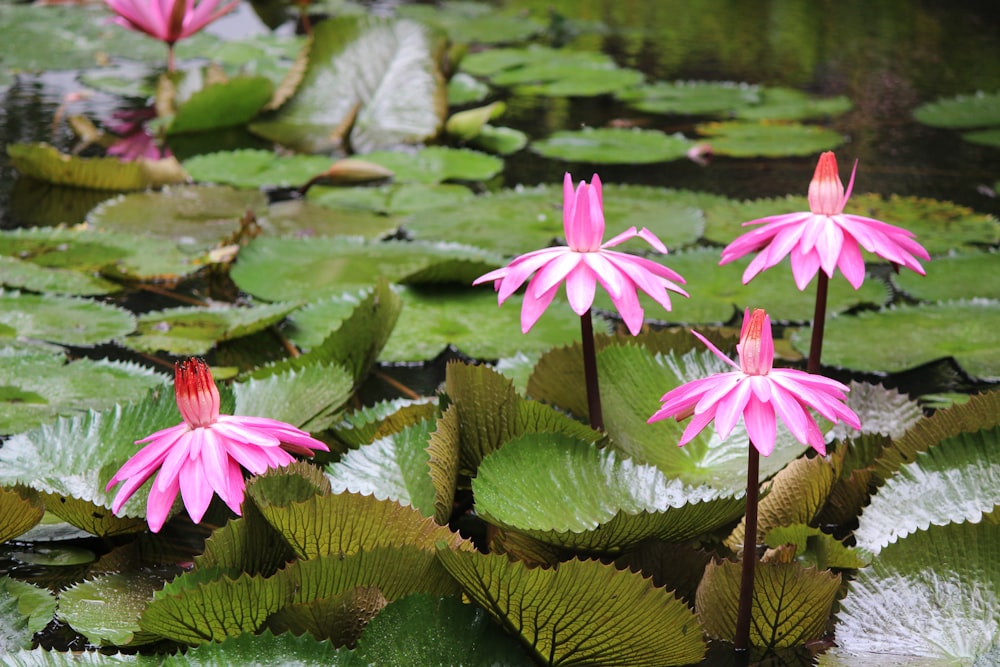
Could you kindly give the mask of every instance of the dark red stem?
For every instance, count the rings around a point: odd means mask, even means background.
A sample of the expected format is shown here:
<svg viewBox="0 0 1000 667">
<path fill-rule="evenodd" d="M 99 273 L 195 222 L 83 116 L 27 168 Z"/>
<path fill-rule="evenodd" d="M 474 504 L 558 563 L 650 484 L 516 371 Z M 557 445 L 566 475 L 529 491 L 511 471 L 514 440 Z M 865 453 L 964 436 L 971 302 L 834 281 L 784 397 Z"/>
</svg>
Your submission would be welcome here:
<svg viewBox="0 0 1000 667">
<path fill-rule="evenodd" d="M 594 430 L 603 431 L 604 429 L 596 360 L 596 355 L 591 312 L 589 308 L 581 317 L 581 333 L 584 370 L 588 404 L 588 412 L 590 425 Z"/>
<path fill-rule="evenodd" d="M 822 269 L 817 272 L 818 277 L 811 343 L 807 366 L 807 372 L 816 374 L 820 373 L 821 356 L 826 314 L 828 286 L 829 278 Z"/>
<path fill-rule="evenodd" d="M 734 647 L 737 652 L 746 652 L 750 645 L 749 639 L 756 559 L 759 490 L 759 452 L 750 441 L 747 475 L 746 509 L 741 584 Z"/>
</svg>

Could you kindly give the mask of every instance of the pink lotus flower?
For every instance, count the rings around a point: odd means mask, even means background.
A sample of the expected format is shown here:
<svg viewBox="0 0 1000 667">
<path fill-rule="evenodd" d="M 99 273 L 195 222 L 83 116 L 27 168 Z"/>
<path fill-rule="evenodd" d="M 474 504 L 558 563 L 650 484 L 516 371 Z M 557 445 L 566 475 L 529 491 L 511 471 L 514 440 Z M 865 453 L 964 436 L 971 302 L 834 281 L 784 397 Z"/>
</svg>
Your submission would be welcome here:
<svg viewBox="0 0 1000 667">
<path fill-rule="evenodd" d="M 266 418 L 219 415 L 220 397 L 208 366 L 201 359 L 189 359 L 175 365 L 175 390 L 177 405 L 183 419 L 181 424 L 155 432 L 135 444 L 149 443 L 124 464 L 107 484 L 106 491 L 125 480 L 113 501 L 112 511 L 116 513 L 144 482 L 159 470 L 149 492 L 146 518 L 151 530 L 156 533 L 161 529 L 179 491 L 189 515 L 195 523 L 201 520 L 214 494 L 218 495 L 232 511 L 240 515 L 245 486 L 242 468 L 259 475 L 270 468 L 284 467 L 295 460 L 291 453 L 312 456 L 314 450 L 329 451 L 325 444 L 290 424 Z"/>
<path fill-rule="evenodd" d="M 574 192 L 571 175 L 567 173 L 564 179 L 563 221 L 565 235 L 568 245 L 537 250 L 518 257 L 507 266 L 488 273 L 476 279 L 474 285 L 493 280 L 500 305 L 508 298 L 533 274 L 524 297 L 521 315 L 522 332 L 527 333 L 550 304 L 558 291 L 560 283 L 565 279 L 567 297 L 574 312 L 582 317 L 591 308 L 598 282 L 606 289 L 631 333 L 637 334 L 642 324 L 644 313 L 638 299 L 637 289 L 641 289 L 669 311 L 671 306 L 668 290 L 687 296 L 686 292 L 675 283 L 685 283 L 684 279 L 676 272 L 648 259 L 607 249 L 638 235 L 662 254 L 668 251 L 655 234 L 644 228 L 638 232 L 634 226 L 602 244 L 605 228 L 601 180 L 595 173 L 590 185 L 582 181 Z"/>
<path fill-rule="evenodd" d="M 799 212 L 768 217 L 744 223 L 744 225 L 763 224 L 763 226 L 738 237 L 723 250 L 721 264 L 726 264 L 752 252 L 761 251 L 751 262 L 743 274 L 743 284 L 747 283 L 760 272 L 775 265 L 790 253 L 793 276 L 798 288 L 803 291 L 820 268 L 831 278 L 837 266 L 855 290 L 864 282 L 865 270 L 861 247 L 895 264 L 904 266 L 922 275 L 926 273 L 916 258 L 929 259 L 929 255 L 909 231 L 871 218 L 842 213 L 852 191 L 857 167 L 856 162 L 846 193 L 839 176 L 834 152 L 825 152 L 820 157 L 807 194 L 811 212 Z"/>
<path fill-rule="evenodd" d="M 800 442 L 810 445 L 821 454 L 826 454 L 823 435 L 807 408 L 812 408 L 834 423 L 841 421 L 857 429 L 860 425 L 859 417 L 844 404 L 848 387 L 831 379 L 797 370 L 772 368 L 774 349 L 769 317 L 763 309 L 756 309 L 751 316 L 747 308 L 737 349 L 740 361 L 739 367 L 699 333 L 693 332 L 715 354 L 737 370 L 718 374 L 691 382 L 671 390 L 661 398 L 663 405 L 647 422 L 652 422 L 672 417 L 679 421 L 693 416 L 678 444 L 682 446 L 690 441 L 714 419 L 716 433 L 723 439 L 729 436 L 742 414 L 750 440 L 761 455 L 767 456 L 773 451 L 776 437 L 776 413 Z"/>
<path fill-rule="evenodd" d="M 106 5 L 118 15 L 112 21 L 126 28 L 145 33 L 167 44 L 169 48 L 169 58 L 168 69 L 173 70 L 173 46 L 177 42 L 193 35 L 209 24 L 231 11 L 238 5 L 238 0 L 234 0 L 217 9 L 220 0 L 105 0 Z"/>
</svg>

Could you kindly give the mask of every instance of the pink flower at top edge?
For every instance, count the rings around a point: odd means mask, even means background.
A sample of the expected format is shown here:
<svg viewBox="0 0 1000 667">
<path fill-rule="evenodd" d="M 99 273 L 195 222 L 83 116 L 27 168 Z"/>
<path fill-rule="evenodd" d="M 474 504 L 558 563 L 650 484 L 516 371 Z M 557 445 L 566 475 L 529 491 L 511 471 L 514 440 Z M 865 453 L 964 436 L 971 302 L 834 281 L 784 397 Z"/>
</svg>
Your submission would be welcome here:
<svg viewBox="0 0 1000 667">
<path fill-rule="evenodd" d="M 662 407 L 648 419 L 648 423 L 672 417 L 678 421 L 692 417 L 678 445 L 682 446 L 690 441 L 712 421 L 720 438 L 728 437 L 742 414 L 750 441 L 762 456 L 768 456 L 775 448 L 777 415 L 799 441 L 812 447 L 821 454 L 826 454 L 823 434 L 806 408 L 812 408 L 834 423 L 842 421 L 856 429 L 860 428 L 860 419 L 845 404 L 847 386 L 828 378 L 793 369 L 772 369 L 774 349 L 769 317 L 763 309 L 755 309 L 751 315 L 747 308 L 737 349 L 740 361 L 738 366 L 703 336 L 692 331 L 710 350 L 737 370 L 717 374 L 685 384 L 670 391 L 661 398 Z"/>
<path fill-rule="evenodd" d="M 118 16 L 112 20 L 121 26 L 147 34 L 171 46 L 177 42 L 193 35 L 211 23 L 232 10 L 238 5 L 238 0 L 234 0 L 218 9 L 219 0 L 106 0 L 105 2 Z"/>
<path fill-rule="evenodd" d="M 124 481 L 112 503 L 112 511 L 117 513 L 125 503 L 153 474 L 157 473 L 149 492 L 146 518 L 151 530 L 156 533 L 161 529 L 179 491 L 189 516 L 196 523 L 202 519 L 214 494 L 218 495 L 234 513 L 240 515 L 245 487 L 243 468 L 254 474 L 260 474 L 271 468 L 283 467 L 294 461 L 293 453 L 311 457 L 315 450 L 329 451 L 325 444 L 290 424 L 267 418 L 219 415 L 220 397 L 208 366 L 201 359 L 188 359 L 175 365 L 175 390 L 177 405 L 183 420 L 181 424 L 153 433 L 135 444 L 149 443 L 127 461 L 109 481 L 106 490 Z"/>
<path fill-rule="evenodd" d="M 798 289 L 803 290 L 821 268 L 830 278 L 837 266 L 851 285 L 857 290 L 864 281 L 865 269 L 861 247 L 895 264 L 904 266 L 922 275 L 926 272 L 916 258 L 928 260 L 930 256 L 909 231 L 871 218 L 842 213 L 852 191 L 857 167 L 855 163 L 846 193 L 839 177 L 836 158 L 833 152 L 825 152 L 820 157 L 807 195 L 811 211 L 772 216 L 744 223 L 744 226 L 758 224 L 764 225 L 738 237 L 723 250 L 720 264 L 726 264 L 752 252 L 759 252 L 744 272 L 742 281 L 746 284 L 760 272 L 777 264 L 787 255 L 791 255 L 792 272 Z"/>
<path fill-rule="evenodd" d="M 530 277 L 524 297 L 521 315 L 522 332 L 527 333 L 553 300 L 561 283 L 565 280 L 567 297 L 574 312 L 582 316 L 591 308 L 598 282 L 607 291 L 631 333 L 638 334 L 645 313 L 639 303 L 637 290 L 642 290 L 667 310 L 672 309 L 668 290 L 688 297 L 687 293 L 676 284 L 686 282 L 679 274 L 649 259 L 607 249 L 634 237 L 642 238 L 660 253 L 667 253 L 666 248 L 656 235 L 644 228 L 638 232 L 634 226 L 603 243 L 605 227 L 601 182 L 598 175 L 594 174 L 591 185 L 582 180 L 574 192 L 571 175 L 567 172 L 564 178 L 563 222 L 567 246 L 544 248 L 517 257 L 507 266 L 490 272 L 476 279 L 474 285 L 493 281 L 500 305 L 508 298 Z"/>
</svg>

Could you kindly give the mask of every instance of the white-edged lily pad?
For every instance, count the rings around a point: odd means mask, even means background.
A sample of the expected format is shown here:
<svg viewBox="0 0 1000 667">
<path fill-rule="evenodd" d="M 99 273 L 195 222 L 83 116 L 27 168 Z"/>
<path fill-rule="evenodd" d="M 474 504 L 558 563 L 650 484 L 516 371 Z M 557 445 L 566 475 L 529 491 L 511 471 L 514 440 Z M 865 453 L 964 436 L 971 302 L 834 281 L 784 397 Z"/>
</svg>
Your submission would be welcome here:
<svg viewBox="0 0 1000 667">
<path fill-rule="evenodd" d="M 810 156 L 822 151 L 831 150 L 843 143 L 844 137 L 839 133 L 829 129 L 792 122 L 768 122 L 727 121 L 701 124 L 696 127 L 697 132 L 706 138 L 715 154 L 737 157 L 760 157 Z"/>
<path fill-rule="evenodd" d="M 996 333 L 1000 328 L 1000 301 L 972 300 L 913 306 L 900 306 L 876 312 L 864 312 L 853 316 L 835 317 L 825 323 L 823 363 L 869 372 L 893 372 L 905 370 L 944 357 L 952 356 L 971 375 L 986 379 L 1000 379 L 1000 360 L 996 353 Z M 801 351 L 807 351 L 812 330 L 804 328 L 793 333 L 792 344 Z"/>
<path fill-rule="evenodd" d="M 5 314 L 0 325 L 0 339 L 20 337 L 79 347 L 91 347 L 128 334 L 135 329 L 135 317 L 127 311 L 109 304 L 78 298 L 49 295 L 36 295 L 0 290 L 0 310 Z"/>
<path fill-rule="evenodd" d="M 250 125 L 252 131 L 266 138 L 305 152 L 320 152 L 336 148 L 346 140 L 355 151 L 365 152 L 407 143 L 417 143 L 435 136 L 442 126 L 446 109 L 446 87 L 438 65 L 444 41 L 426 26 L 410 20 L 393 20 L 372 16 L 338 16 L 315 25 L 305 71 L 294 95 L 275 113 Z"/>
<path fill-rule="evenodd" d="M 567 161 L 600 164 L 641 164 L 671 161 L 686 158 L 688 150 L 693 146 L 693 142 L 680 134 L 669 135 L 658 130 L 647 130 L 636 128 L 585 128 L 581 130 L 562 130 L 531 144 L 531 150 L 545 157 Z"/>
</svg>

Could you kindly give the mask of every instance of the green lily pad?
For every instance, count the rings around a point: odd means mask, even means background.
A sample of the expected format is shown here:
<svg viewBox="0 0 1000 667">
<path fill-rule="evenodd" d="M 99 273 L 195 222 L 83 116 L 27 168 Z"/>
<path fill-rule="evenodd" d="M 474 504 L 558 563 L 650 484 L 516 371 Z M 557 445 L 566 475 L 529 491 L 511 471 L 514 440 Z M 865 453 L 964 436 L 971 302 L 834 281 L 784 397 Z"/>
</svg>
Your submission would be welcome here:
<svg viewBox="0 0 1000 667">
<path fill-rule="evenodd" d="M 935 259 L 926 266 L 928 273 L 925 277 L 910 271 L 901 271 L 898 275 L 894 275 L 890 278 L 898 287 L 914 298 L 926 301 L 941 301 L 951 299 L 971 299 L 975 298 L 1000 299 L 1000 255 L 991 252 L 954 254 Z"/>
<path fill-rule="evenodd" d="M 282 156 L 270 151 L 254 149 L 235 150 L 198 155 L 184 161 L 184 168 L 195 181 L 221 183 L 246 188 L 257 188 L 267 186 L 287 187 L 303 185 L 312 178 L 328 169 L 333 162 L 328 156 L 294 155 Z"/>
<path fill-rule="evenodd" d="M 17 651 L 31 648 L 34 633 L 41 631 L 52 618 L 56 605 L 56 598 L 47 591 L 27 583 L 12 579 L 4 574 L 0 580 L 0 645 L 8 655 Z"/>
<path fill-rule="evenodd" d="M 503 170 L 503 162 L 498 158 L 475 151 L 437 146 L 429 146 L 414 153 L 398 151 L 377 151 L 364 155 L 364 159 L 383 166 L 393 171 L 395 182 L 407 182 L 431 184 L 450 180 L 471 181 L 486 181 Z"/>
<path fill-rule="evenodd" d="M 120 285 L 101 278 L 78 271 L 40 266 L 34 262 L 22 260 L 16 257 L 0 256 L 0 284 L 12 288 L 55 294 L 89 296 L 112 293 L 121 289 Z"/>
<path fill-rule="evenodd" d="M 134 571 L 129 573 L 108 574 L 75 585 L 61 592 L 57 617 L 85 636 L 90 643 L 97 645 L 138 645 L 155 640 L 156 636 L 143 633 L 139 628 L 138 617 L 153 594 L 163 583 L 161 576 Z"/>
<path fill-rule="evenodd" d="M 16 488 L 8 488 L 0 487 L 0 544 L 23 534 L 36 525 L 42 518 L 44 514 L 44 507 L 36 493 Z"/>
<path fill-rule="evenodd" d="M 453 245 L 393 242 L 369 243 L 357 239 L 343 238 L 283 239 L 257 238 L 242 251 L 231 273 L 232 280 L 243 290 L 268 301 L 293 301 L 305 298 L 315 299 L 369 287 L 381 279 L 398 282 L 416 281 L 421 274 L 439 268 L 441 273 L 436 280 L 471 283 L 474 278 L 499 265 L 499 261 L 483 251 Z M 297 257 L 295 262 L 287 262 L 290 256 Z"/>
<path fill-rule="evenodd" d="M 827 321 L 824 338 L 824 363 L 870 372 L 893 372 L 905 370 L 944 357 L 953 356 L 970 375 L 986 379 L 1000 379 L 1000 361 L 996 354 L 996 332 L 1000 326 L 1000 301 L 974 300 L 915 306 L 901 306 L 877 312 L 865 312 L 849 317 L 834 318 Z M 792 333 L 792 344 L 804 354 L 809 345 L 811 329 L 803 328 Z"/>
<path fill-rule="evenodd" d="M 518 152 L 528 144 L 528 136 L 522 131 L 512 128 L 487 124 L 482 127 L 479 133 L 469 143 L 488 152 L 506 156 Z"/>
<path fill-rule="evenodd" d="M 258 222 L 267 235 L 307 237 L 326 236 L 349 236 L 373 239 L 390 236 L 396 232 L 400 223 L 399 216 L 385 215 L 369 210 L 331 209 L 306 200 L 292 199 L 286 201 L 273 203 L 267 209 L 263 217 L 258 218 Z"/>
<path fill-rule="evenodd" d="M 644 164 L 670 161 L 686 158 L 688 150 L 695 144 L 680 134 L 669 135 L 658 130 L 647 130 L 636 128 L 585 128 L 581 130 L 564 130 L 556 132 L 546 138 L 532 142 L 531 150 L 545 157 L 564 161 L 600 164 Z"/>
<path fill-rule="evenodd" d="M 263 667 L 340 667 L 359 666 L 347 648 L 336 649 L 329 641 L 318 641 L 307 633 L 297 637 L 289 632 L 276 635 L 267 630 L 259 634 L 245 633 L 217 643 L 202 644 L 184 652 L 167 655 L 162 663 L 162 667 L 223 667 L 236 664 L 246 665 L 253 664 Z"/>
<path fill-rule="evenodd" d="M 367 211 L 387 215 L 406 214 L 451 205 L 473 199 L 473 193 L 466 186 L 455 184 L 437 184 L 404 183 L 372 187 L 331 188 L 319 186 L 311 188 L 308 195 L 310 201 L 336 211 Z"/>
<path fill-rule="evenodd" d="M 848 98 L 841 96 L 830 98 L 817 98 L 799 90 L 780 87 L 763 88 L 760 100 L 754 104 L 736 109 L 736 117 L 746 120 L 780 120 L 793 121 L 836 116 L 844 113 L 852 109 L 852 104 Z"/>
<path fill-rule="evenodd" d="M 519 188 L 476 197 L 474 206 L 465 203 L 416 214 L 404 222 L 403 228 L 414 239 L 457 242 L 489 249 L 507 255 L 517 255 L 550 245 L 564 234 L 562 215 L 562 189 L 549 186 L 539 186 L 532 188 Z M 687 192 L 642 186 L 609 184 L 603 187 L 604 207 L 608 238 L 631 226 L 649 228 L 670 248 L 692 244 L 700 237 L 703 226 L 702 216 L 695 205 L 698 196 Z M 645 242 L 632 240 L 614 249 L 641 253 L 651 248 Z"/>
<path fill-rule="evenodd" d="M 465 72 L 456 72 L 448 81 L 448 100 L 449 106 L 460 106 L 482 102 L 488 97 L 490 90 L 489 86 L 479 81 Z"/>
<path fill-rule="evenodd" d="M 124 163 L 116 157 L 100 157 L 86 158 L 65 154 L 49 144 L 37 143 L 33 144 L 7 144 L 6 151 L 11 163 L 20 173 L 48 183 L 109 192 L 137 190 L 186 182 L 189 178 L 175 158 L 171 157 L 155 160 L 142 158 Z"/>
<path fill-rule="evenodd" d="M 126 347 L 137 351 L 153 353 L 163 351 L 179 356 L 205 354 L 220 342 L 253 334 L 279 322 L 297 306 L 287 304 L 269 304 L 250 308 L 216 305 L 205 308 L 191 307 L 182 307 L 146 313 L 139 316 L 135 332 L 119 340 Z"/>
<path fill-rule="evenodd" d="M 825 631 L 832 606 L 840 589 L 840 577 L 829 572 L 803 567 L 797 563 L 757 562 L 754 574 L 754 592 L 751 611 L 750 642 L 752 646 L 773 649 L 801 645 L 820 638 Z M 730 561 L 709 563 L 698 589 L 695 603 L 708 635 L 723 640 L 732 641 L 736 631 L 738 602 L 740 595 L 741 563 Z"/>
<path fill-rule="evenodd" d="M 356 380 L 350 369 L 340 364 L 317 362 L 277 372 L 260 379 L 253 378 L 232 385 L 235 402 L 234 414 L 271 418 L 286 422 L 310 432 L 326 429 L 353 393 Z"/>
<path fill-rule="evenodd" d="M 431 482 L 428 465 L 429 455 L 426 450 L 430 432 L 435 428 L 434 420 L 425 420 L 414 425 L 348 452 L 337 462 L 327 466 L 326 471 L 334 493 L 348 492 L 366 495 L 372 495 L 378 499 L 386 499 L 414 507 L 424 516 L 433 517 L 435 513 L 435 490 Z"/>
<path fill-rule="evenodd" d="M 435 26 L 447 33 L 451 41 L 462 43 L 495 44 L 526 41 L 545 30 L 545 25 L 532 16 L 517 12 L 498 13 L 494 8 L 477 3 L 449 0 L 438 5 L 403 5 L 397 8 L 398 15 Z"/>
<path fill-rule="evenodd" d="M 37 339 L 59 344 L 83 347 L 91 347 L 128 334 L 135 329 L 135 318 L 127 311 L 109 304 L 77 298 L 48 295 L 34 295 L 0 290 L 0 308 L 4 313 L 4 321 L 0 328 L 0 339 L 20 337 Z"/>
<path fill-rule="evenodd" d="M 39 270 L 19 268 L 10 275 L 3 269 L 3 279 L 15 282 L 24 277 L 34 291 L 59 292 L 73 289 L 74 293 L 104 289 L 113 292 L 112 284 L 101 276 L 129 280 L 152 281 L 174 281 L 198 269 L 199 265 L 176 247 L 164 245 L 159 239 L 137 234 L 101 232 L 81 227 L 61 228 L 19 229 L 0 232 L 0 253 L 37 266 Z"/>
<path fill-rule="evenodd" d="M 393 20 L 372 16 L 338 16 L 315 25 L 305 71 L 293 97 L 274 113 L 250 125 L 251 132 L 304 152 L 321 152 L 335 148 L 346 140 L 354 150 L 363 153 L 404 143 L 417 143 L 435 136 L 443 124 L 446 104 L 446 87 L 439 69 L 444 40 L 425 26 L 410 20 Z"/>
<path fill-rule="evenodd" d="M 213 83 L 202 88 L 193 94 L 180 105 L 167 128 L 168 135 L 197 132 L 202 132 L 243 125 L 250 121 L 272 97 L 273 85 L 270 79 L 260 76 L 239 76 L 222 83 Z"/>
<path fill-rule="evenodd" d="M 504 556 L 442 550 L 438 552 L 441 562 L 460 583 L 467 594 L 483 607 L 501 624 L 519 637 L 537 659 L 549 664 L 595 664 L 633 667 L 683 665 L 699 662 L 706 651 L 698 620 L 685 603 L 640 575 L 594 561 L 571 560 L 559 564 L 558 568 L 527 567 Z M 652 618 L 659 619 L 657 623 L 647 622 Z"/>
<path fill-rule="evenodd" d="M 771 529 L 765 541 L 769 548 L 775 549 L 785 545 L 793 545 L 795 549 L 795 561 L 806 567 L 812 567 L 822 570 L 834 568 L 843 569 L 859 569 L 868 565 L 870 561 L 869 555 L 846 546 L 834 537 L 815 528 L 802 524 L 787 525 Z"/>
<path fill-rule="evenodd" d="M 592 96 L 610 94 L 642 83 L 644 75 L 636 70 L 619 67 L 611 57 L 603 53 L 544 47 L 535 45 L 527 48 L 500 48 L 467 55 L 460 64 L 461 69 L 474 75 L 487 77 L 492 85 L 513 88 L 515 93 L 520 95 L 565 96 Z"/>
<path fill-rule="evenodd" d="M 954 129 L 962 129 L 1000 125 L 1000 92 L 977 91 L 977 93 L 940 99 L 923 104 L 914 110 L 914 117 L 918 122 L 935 127 Z"/>
<path fill-rule="evenodd" d="M 918 453 L 914 461 L 903 466 L 881 486 L 861 516 L 855 535 L 858 546 L 874 552 L 927 526 L 967 521 L 975 523 L 981 521 L 984 513 L 993 512 L 1000 504 L 1000 465 L 991 454 L 1000 442 L 1000 428 L 964 433 L 945 440 L 926 451 Z"/>
<path fill-rule="evenodd" d="M 837 647 L 818 657 L 821 667 L 873 667 L 877 665 L 919 665 L 931 667 L 960 664 L 988 665 L 995 662 L 997 643 L 1000 639 L 1000 609 L 995 603 L 1000 575 L 1000 527 L 994 521 L 975 524 L 963 523 L 929 527 L 886 547 L 849 585 L 846 598 L 841 601 L 835 627 Z"/>
<path fill-rule="evenodd" d="M 1000 128 L 989 129 L 962 133 L 963 140 L 976 144 L 996 148 L 1000 148 Z"/>
<path fill-rule="evenodd" d="M 721 527 L 742 514 L 745 503 L 743 499 L 706 486 L 692 487 L 676 479 L 669 479 L 653 466 L 639 464 L 621 456 L 611 449 L 604 449 L 557 434 L 529 434 L 506 444 L 486 457 L 479 466 L 472 484 L 478 514 L 490 523 L 527 534 L 546 543 L 587 552 L 612 553 L 627 549 L 651 538 L 681 542 Z"/>
<path fill-rule="evenodd" d="M 698 323 L 725 323 L 748 307 L 766 308 L 773 321 L 809 322 L 812 318 L 815 306 L 815 289 L 796 290 L 791 280 L 790 267 L 780 267 L 761 273 L 745 286 L 742 282 L 742 274 L 752 259 L 746 258 L 719 267 L 719 251 L 710 249 L 699 249 L 665 256 L 651 256 L 653 260 L 666 265 L 690 280 L 683 286 L 691 295 L 690 299 L 671 294 L 672 309 L 668 312 L 646 295 L 640 293 L 640 302 L 648 319 L 671 322 Z M 846 280 L 834 280 L 829 283 L 827 313 L 843 312 L 863 304 L 883 305 L 890 299 L 890 291 L 882 281 L 869 280 L 855 291 Z M 595 297 L 595 306 L 613 313 L 618 311 L 607 293 L 600 289 Z"/>
<path fill-rule="evenodd" d="M 702 124 L 696 126 L 696 130 L 708 140 L 715 154 L 733 157 L 769 157 L 810 156 L 822 151 L 831 150 L 843 143 L 844 138 L 840 133 L 821 127 L 804 125 L 793 122 L 767 122 L 727 121 Z"/>
<path fill-rule="evenodd" d="M 686 115 L 715 115 L 725 113 L 760 103 L 762 90 L 760 86 L 745 83 L 705 81 L 657 81 L 657 82 L 619 92 L 615 96 L 632 108 L 648 113 Z"/>
<path fill-rule="evenodd" d="M 88 216 L 87 223 L 100 230 L 152 236 L 159 240 L 162 247 L 164 239 L 170 241 L 189 256 L 199 256 L 197 261 L 208 262 L 201 255 L 232 237 L 240 230 L 240 221 L 248 210 L 266 208 L 266 198 L 262 193 L 223 186 L 186 186 L 166 189 L 160 192 L 137 193 L 113 199 L 95 208 Z"/>
<path fill-rule="evenodd" d="M 28 430 L 59 416 L 67 416 L 90 409 L 101 409 L 142 396 L 149 389 L 163 386 L 166 377 L 131 362 L 99 361 L 83 358 L 67 363 L 61 354 L 55 356 L 46 354 L 24 355 L 0 354 L 3 362 L 0 366 L 0 433 L 15 433 Z"/>
</svg>

